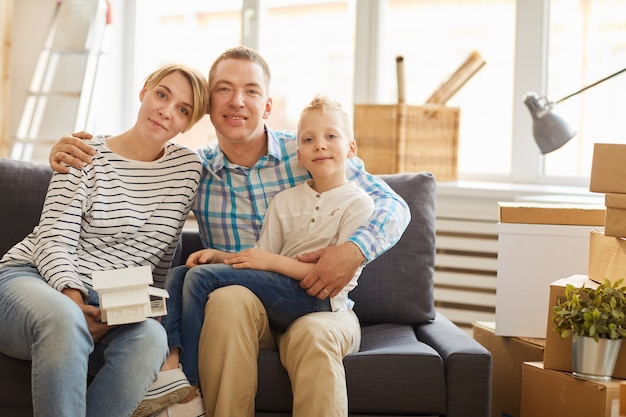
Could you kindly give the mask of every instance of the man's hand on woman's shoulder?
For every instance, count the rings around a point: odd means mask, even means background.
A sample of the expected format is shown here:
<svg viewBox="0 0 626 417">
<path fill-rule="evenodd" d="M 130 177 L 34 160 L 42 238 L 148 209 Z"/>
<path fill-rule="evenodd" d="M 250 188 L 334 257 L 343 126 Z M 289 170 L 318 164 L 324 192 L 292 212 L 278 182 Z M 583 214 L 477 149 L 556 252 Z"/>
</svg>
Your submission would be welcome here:
<svg viewBox="0 0 626 417">
<path fill-rule="evenodd" d="M 94 136 L 86 132 L 82 131 L 63 137 L 53 145 L 49 157 L 49 162 L 52 169 L 57 172 L 64 173 L 69 172 L 69 166 L 81 169 L 87 164 L 92 162 L 92 157 L 95 152 L 93 148 L 84 142 L 85 139 L 90 139 Z"/>
</svg>

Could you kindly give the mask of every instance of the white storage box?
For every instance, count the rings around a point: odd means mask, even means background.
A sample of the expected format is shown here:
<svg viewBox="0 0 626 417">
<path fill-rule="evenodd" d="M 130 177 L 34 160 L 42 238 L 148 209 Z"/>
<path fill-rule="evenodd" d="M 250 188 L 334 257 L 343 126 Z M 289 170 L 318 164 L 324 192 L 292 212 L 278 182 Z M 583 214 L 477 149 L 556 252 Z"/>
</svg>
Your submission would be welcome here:
<svg viewBox="0 0 626 417">
<path fill-rule="evenodd" d="M 531 224 L 513 223 L 498 223 L 498 260 L 496 304 L 496 322 L 495 335 L 502 336 L 545 338 L 546 333 L 550 284 L 558 279 L 577 274 L 587 274 L 588 268 L 590 233 L 592 229 L 603 230 L 600 226 Z"/>
</svg>

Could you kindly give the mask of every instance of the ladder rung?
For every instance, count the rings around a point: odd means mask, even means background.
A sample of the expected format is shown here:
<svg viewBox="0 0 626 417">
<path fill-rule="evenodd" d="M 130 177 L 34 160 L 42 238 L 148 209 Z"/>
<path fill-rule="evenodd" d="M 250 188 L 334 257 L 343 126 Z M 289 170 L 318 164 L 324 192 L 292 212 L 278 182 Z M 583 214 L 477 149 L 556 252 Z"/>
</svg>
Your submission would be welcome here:
<svg viewBox="0 0 626 417">
<path fill-rule="evenodd" d="M 43 92 L 29 91 L 28 96 L 33 97 L 52 97 L 75 98 L 79 98 L 81 93 L 80 91 L 76 91 L 72 92 L 68 91 L 48 92 Z"/>
<path fill-rule="evenodd" d="M 61 138 L 59 137 L 54 138 L 48 137 L 40 137 L 24 138 L 14 137 L 13 139 L 13 143 L 27 143 L 36 144 L 34 143 L 41 144 L 54 144 Z"/>
<path fill-rule="evenodd" d="M 42 52 L 47 52 L 52 55 L 87 55 L 91 52 L 87 49 L 72 50 L 68 50 L 57 48 L 44 48 L 43 47 Z"/>
</svg>

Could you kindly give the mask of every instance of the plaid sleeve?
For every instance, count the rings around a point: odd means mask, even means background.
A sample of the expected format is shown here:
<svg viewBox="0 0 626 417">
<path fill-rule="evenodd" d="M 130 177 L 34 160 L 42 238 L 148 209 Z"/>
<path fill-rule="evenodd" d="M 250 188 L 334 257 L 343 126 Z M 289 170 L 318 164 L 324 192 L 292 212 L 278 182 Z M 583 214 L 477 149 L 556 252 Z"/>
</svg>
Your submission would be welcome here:
<svg viewBox="0 0 626 417">
<path fill-rule="evenodd" d="M 367 264 L 396 244 L 404 232 L 410 221 L 410 211 L 406 202 L 382 180 L 366 172 L 362 161 L 357 158 L 351 158 L 349 162 L 350 179 L 354 180 L 373 198 L 375 205 L 375 209 L 367 224 L 361 226 L 349 240 L 358 246 L 364 254 Z"/>
</svg>

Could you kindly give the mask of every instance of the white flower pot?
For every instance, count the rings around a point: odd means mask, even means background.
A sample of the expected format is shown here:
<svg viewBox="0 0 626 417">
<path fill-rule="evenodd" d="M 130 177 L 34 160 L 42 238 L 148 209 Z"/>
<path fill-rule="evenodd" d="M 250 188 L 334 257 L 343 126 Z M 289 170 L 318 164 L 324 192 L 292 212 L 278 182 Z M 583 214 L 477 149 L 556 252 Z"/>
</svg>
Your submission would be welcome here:
<svg viewBox="0 0 626 417">
<path fill-rule="evenodd" d="M 612 339 L 600 338 L 597 343 L 592 337 L 588 337 L 572 335 L 572 363 L 574 372 L 574 376 L 578 378 L 599 381 L 607 381 L 611 379 L 621 345 L 622 339 Z"/>
</svg>

